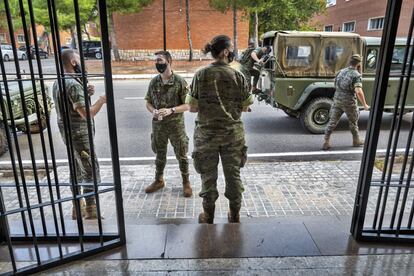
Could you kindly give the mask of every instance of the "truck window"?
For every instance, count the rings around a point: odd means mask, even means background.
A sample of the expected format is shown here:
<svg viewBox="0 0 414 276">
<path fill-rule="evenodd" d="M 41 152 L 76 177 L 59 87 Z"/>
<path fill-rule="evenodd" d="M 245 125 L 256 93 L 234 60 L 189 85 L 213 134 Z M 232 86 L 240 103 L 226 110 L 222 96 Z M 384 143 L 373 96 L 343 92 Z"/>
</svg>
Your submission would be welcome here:
<svg viewBox="0 0 414 276">
<path fill-rule="evenodd" d="M 341 59 L 344 52 L 344 48 L 340 46 L 335 44 L 332 44 L 325 47 L 324 52 L 324 63 L 327 65 L 332 65 L 336 63 L 337 61 L 337 60 Z"/>
<path fill-rule="evenodd" d="M 311 59 L 311 46 L 288 46 L 286 52 L 287 67 L 306 67 L 310 65 Z"/>
<path fill-rule="evenodd" d="M 377 65 L 377 61 L 378 57 L 379 49 L 375 48 L 373 49 L 368 49 L 367 54 L 367 56 L 365 66 L 367 70 L 371 71 L 375 71 Z"/>
</svg>

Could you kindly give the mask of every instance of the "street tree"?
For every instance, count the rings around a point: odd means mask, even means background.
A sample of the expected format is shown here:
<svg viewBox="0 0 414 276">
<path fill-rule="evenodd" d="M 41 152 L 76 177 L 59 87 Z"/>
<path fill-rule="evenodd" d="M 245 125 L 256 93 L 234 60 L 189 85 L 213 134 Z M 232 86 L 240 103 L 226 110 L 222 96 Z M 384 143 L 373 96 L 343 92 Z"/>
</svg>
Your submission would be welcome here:
<svg viewBox="0 0 414 276">
<path fill-rule="evenodd" d="M 116 61 L 120 61 L 120 56 L 118 47 L 117 43 L 116 32 L 114 21 L 114 13 L 129 14 L 133 13 L 137 13 L 141 11 L 143 7 L 145 7 L 153 2 L 153 0 L 107 0 L 107 7 L 109 15 L 109 23 L 110 29 L 111 45 L 114 55 Z"/>
<path fill-rule="evenodd" d="M 189 0 L 186 0 L 186 21 L 187 37 L 189 45 L 189 61 L 192 61 L 193 59 L 193 48 L 191 36 L 190 25 L 190 9 Z"/>
</svg>

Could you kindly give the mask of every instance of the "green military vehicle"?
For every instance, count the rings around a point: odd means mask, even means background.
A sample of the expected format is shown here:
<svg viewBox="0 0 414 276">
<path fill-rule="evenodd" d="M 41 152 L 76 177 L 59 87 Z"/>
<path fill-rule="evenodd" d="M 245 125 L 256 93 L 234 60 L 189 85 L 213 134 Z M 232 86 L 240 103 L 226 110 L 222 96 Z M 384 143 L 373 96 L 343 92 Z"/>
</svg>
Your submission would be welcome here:
<svg viewBox="0 0 414 276">
<path fill-rule="evenodd" d="M 272 47 L 272 51 L 266 62 L 260 67 L 261 73 L 261 78 L 257 87 L 260 91 L 258 99 L 284 111 L 288 116 L 299 118 L 304 128 L 313 133 L 319 134 L 323 133 L 329 120 L 329 111 L 332 104 L 335 90 L 334 79 L 337 72 L 347 66 L 352 54 L 361 54 L 363 58 L 363 88 L 369 105 L 372 98 L 375 75 L 379 54 L 381 38 L 371 37 L 362 37 L 357 34 L 342 32 L 308 32 L 286 31 L 272 31 L 263 34 L 263 45 Z M 392 112 L 398 87 L 399 77 L 392 77 L 392 72 L 396 73 L 401 70 L 406 43 L 406 39 L 398 38 L 396 43 L 389 82 L 389 86 L 385 105 L 385 111 Z M 405 112 L 410 112 L 414 110 L 414 93 L 409 93 Z M 410 89 L 414 89 L 414 85 L 410 85 Z"/>
<path fill-rule="evenodd" d="M 39 127 L 37 114 L 36 112 L 35 95 L 33 90 L 32 83 L 29 79 L 22 82 L 25 97 L 25 101 L 30 129 L 30 133 L 38 133 L 47 127 L 45 112 L 51 113 L 52 106 L 52 102 L 48 92 L 48 87 L 45 86 L 47 98 L 47 107 L 45 108 L 43 104 L 43 99 L 39 83 L 36 85 L 38 101 L 39 102 L 41 118 L 41 127 Z M 19 87 L 17 82 L 8 82 L 8 86 L 11 100 L 11 107 L 14 119 L 14 123 L 18 131 L 27 132 L 23 113 L 22 104 Z M 3 115 L 8 119 L 8 125 L 11 126 L 11 122 L 8 103 L 4 88 L 3 82 L 0 82 L 1 92 L 5 106 L 7 114 L 2 114 L 0 109 L 0 156 L 6 152 L 8 148 L 5 128 L 3 122 Z"/>
</svg>

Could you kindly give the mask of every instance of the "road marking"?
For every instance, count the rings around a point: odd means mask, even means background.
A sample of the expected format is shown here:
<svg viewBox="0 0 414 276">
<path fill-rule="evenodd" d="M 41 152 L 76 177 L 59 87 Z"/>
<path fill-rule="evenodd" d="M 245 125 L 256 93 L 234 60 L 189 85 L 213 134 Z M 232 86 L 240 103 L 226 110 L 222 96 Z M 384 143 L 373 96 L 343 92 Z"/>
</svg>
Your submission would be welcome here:
<svg viewBox="0 0 414 276">
<path fill-rule="evenodd" d="M 126 100 L 143 100 L 146 98 L 144 97 L 126 97 L 122 99 Z"/>
<path fill-rule="evenodd" d="M 341 155 L 362 154 L 362 149 L 358 150 L 349 150 L 327 151 L 320 151 L 298 152 L 271 153 L 256 153 L 248 154 L 248 158 L 255 158 L 278 157 L 284 157 L 307 156 L 318 156 Z M 155 156 L 151 157 L 123 157 L 119 158 L 120 162 L 145 161 L 155 161 Z M 69 161 L 66 159 L 56 159 L 56 164 L 65 164 Z M 110 158 L 98 158 L 99 162 L 110 162 L 113 160 Z M 8 165 L 12 163 L 9 161 L 0 161 L 0 165 Z M 33 162 L 30 160 L 22 160 L 23 165 L 30 164 Z M 397 153 L 403 152 L 405 151 L 404 147 L 396 150 Z M 167 160 L 172 160 L 176 159 L 175 156 L 167 156 Z M 377 153 L 385 153 L 386 151 L 385 149 L 377 150 Z M 41 164 L 45 162 L 42 160 L 36 160 L 36 164 Z M 192 158 L 189 155 L 188 158 Z M 48 163 L 51 163 L 50 159 Z M 17 160 L 15 164 L 18 164 Z"/>
</svg>

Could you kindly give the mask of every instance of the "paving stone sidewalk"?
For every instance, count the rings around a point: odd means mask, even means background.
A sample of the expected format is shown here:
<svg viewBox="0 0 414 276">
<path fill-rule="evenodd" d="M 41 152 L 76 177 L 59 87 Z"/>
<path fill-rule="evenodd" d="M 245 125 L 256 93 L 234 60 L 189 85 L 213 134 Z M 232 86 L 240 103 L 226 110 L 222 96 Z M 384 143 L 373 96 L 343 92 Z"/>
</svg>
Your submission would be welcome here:
<svg viewBox="0 0 414 276">
<path fill-rule="evenodd" d="M 348 215 L 352 214 L 360 166 L 360 161 L 313 161 L 311 162 L 286 162 L 258 163 L 250 162 L 242 170 L 242 178 L 245 189 L 241 217 L 279 217 L 302 216 Z M 165 169 L 166 187 L 162 190 L 152 194 L 146 194 L 143 189 L 153 181 L 154 165 L 130 165 L 121 167 L 121 171 L 125 216 L 127 220 L 135 220 L 145 218 L 196 218 L 201 210 L 201 199 L 197 194 L 201 188 L 200 179 L 191 166 L 191 177 L 194 193 L 192 198 L 183 198 L 182 193 L 180 172 L 177 164 L 169 164 Z M 216 218 L 226 218 L 228 202 L 224 195 L 224 177 L 220 170 L 218 183 L 220 194 L 216 209 Z M 108 219 L 115 218 L 114 192 L 100 195 L 104 217 Z M 3 194 L 7 211 L 17 207 L 18 203 L 15 188 L 3 188 Z M 112 182 L 112 166 L 101 166 L 102 182 Z M 58 167 L 59 182 L 67 182 L 69 177 L 68 167 Z M 374 188 L 366 214 L 374 214 L 377 192 Z M 30 187 L 29 192 L 32 205 L 38 203 L 36 189 Z M 43 202 L 50 200 L 49 191 L 46 187 L 41 189 Z M 69 219 L 71 202 L 66 202 L 63 209 L 65 217 Z M 62 197 L 71 195 L 69 187 L 62 187 L 61 192 Z M 51 208 L 45 208 L 46 217 L 51 218 Z M 395 193 L 390 189 L 390 200 L 395 199 Z M 380 175 L 380 171 L 374 171 L 375 178 Z M 38 218 L 40 213 L 34 211 L 34 216 Z M 45 176 L 41 181 L 47 183 Z M 53 190 L 56 198 L 56 189 Z"/>
</svg>

